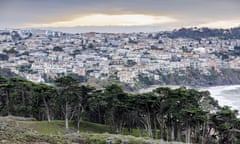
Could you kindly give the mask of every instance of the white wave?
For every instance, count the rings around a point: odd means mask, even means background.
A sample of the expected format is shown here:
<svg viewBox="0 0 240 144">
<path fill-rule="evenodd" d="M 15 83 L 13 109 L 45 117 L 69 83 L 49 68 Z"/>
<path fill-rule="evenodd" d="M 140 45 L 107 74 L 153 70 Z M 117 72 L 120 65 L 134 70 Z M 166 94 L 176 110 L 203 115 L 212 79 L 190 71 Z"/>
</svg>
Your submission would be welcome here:
<svg viewBox="0 0 240 144">
<path fill-rule="evenodd" d="M 228 106 L 235 110 L 238 110 L 239 112 L 239 118 L 240 116 L 240 85 L 229 85 L 225 86 L 219 86 L 209 87 L 201 88 L 197 88 L 198 90 L 203 91 L 208 90 L 211 94 L 212 97 L 216 100 L 217 100 L 220 106 Z M 140 93 L 149 92 L 158 87 L 162 87 L 163 86 L 155 85 L 151 87 L 146 89 L 141 89 L 137 92 Z M 166 86 L 164 87 L 169 87 L 175 89 L 173 88 L 178 88 L 181 86 Z M 189 87 L 187 88 L 192 88 L 190 87 Z"/>
<path fill-rule="evenodd" d="M 218 101 L 220 106 L 229 106 L 233 109 L 238 110 L 240 113 L 240 85 L 231 85 L 227 86 L 219 86 L 204 88 L 200 90 L 208 90 L 211 94 L 212 97 Z"/>
</svg>

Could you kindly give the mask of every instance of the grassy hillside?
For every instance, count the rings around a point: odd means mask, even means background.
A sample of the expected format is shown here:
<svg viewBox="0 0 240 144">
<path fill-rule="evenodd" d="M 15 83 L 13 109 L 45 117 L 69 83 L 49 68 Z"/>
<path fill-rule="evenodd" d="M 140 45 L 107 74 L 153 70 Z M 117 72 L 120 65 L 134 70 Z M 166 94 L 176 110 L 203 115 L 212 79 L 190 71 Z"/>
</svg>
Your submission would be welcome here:
<svg viewBox="0 0 240 144">
<path fill-rule="evenodd" d="M 32 129 L 32 130 L 37 132 L 41 134 L 59 135 L 65 134 L 65 122 L 61 120 L 56 120 L 49 123 L 46 121 L 18 121 L 20 127 Z M 80 125 L 81 125 L 80 132 L 88 132 L 101 133 L 108 132 L 110 133 L 111 131 L 109 127 L 104 125 L 98 124 L 82 121 Z M 74 125 L 73 122 L 70 122 L 70 132 L 76 132 L 77 130 Z"/>
<path fill-rule="evenodd" d="M 18 121 L 18 123 L 20 127 L 30 129 L 39 133 L 39 134 L 56 135 L 61 135 L 66 134 L 65 127 L 65 122 L 61 120 L 55 120 L 50 123 L 49 123 L 46 121 Z M 114 131 L 110 127 L 106 125 L 88 122 L 86 121 L 82 121 L 80 124 L 80 132 L 83 133 L 112 133 L 113 135 Z M 132 135 L 138 137 L 147 136 L 146 132 L 135 129 L 130 133 L 127 129 L 124 129 L 123 133 L 121 134 L 126 135 Z M 77 130 L 74 123 L 72 122 L 70 122 L 70 128 L 69 132 L 77 132 Z"/>
<path fill-rule="evenodd" d="M 87 122 L 81 122 L 81 126 L 80 133 L 76 133 L 76 129 L 73 123 L 70 123 L 70 129 L 67 134 L 64 127 L 64 121 L 52 121 L 50 124 L 46 121 L 21 121 L 7 118 L 3 117 L 0 117 L 0 144 L 22 144 L 29 143 L 38 144 L 42 143 L 47 144 L 70 144 L 74 143 L 87 144 L 104 144 L 108 143 L 117 144 L 148 144 L 153 143 L 158 144 L 162 144 L 167 143 L 161 140 L 154 140 L 150 138 L 144 137 L 136 137 L 131 135 L 127 135 L 127 132 L 125 131 L 125 135 L 115 134 L 109 134 L 112 132 L 110 127 L 104 125 Z M 142 135 L 140 131 L 134 130 L 133 134 L 140 136 Z"/>
</svg>

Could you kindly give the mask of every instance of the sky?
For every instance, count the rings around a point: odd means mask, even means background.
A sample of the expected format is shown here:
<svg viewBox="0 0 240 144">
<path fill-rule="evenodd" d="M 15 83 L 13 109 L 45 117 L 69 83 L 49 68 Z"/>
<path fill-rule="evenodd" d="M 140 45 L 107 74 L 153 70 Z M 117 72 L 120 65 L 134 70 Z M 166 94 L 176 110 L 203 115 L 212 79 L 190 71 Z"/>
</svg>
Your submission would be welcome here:
<svg viewBox="0 0 240 144">
<path fill-rule="evenodd" d="M 148 29 L 161 28 L 159 29 L 168 30 L 184 27 L 199 27 L 222 28 L 228 28 L 240 26 L 240 0 L 0 0 L 0 29 L 11 28 L 37 28 L 64 29 L 85 28 L 108 27 L 126 27 L 131 28 L 136 27 L 139 29 L 143 28 Z"/>
</svg>

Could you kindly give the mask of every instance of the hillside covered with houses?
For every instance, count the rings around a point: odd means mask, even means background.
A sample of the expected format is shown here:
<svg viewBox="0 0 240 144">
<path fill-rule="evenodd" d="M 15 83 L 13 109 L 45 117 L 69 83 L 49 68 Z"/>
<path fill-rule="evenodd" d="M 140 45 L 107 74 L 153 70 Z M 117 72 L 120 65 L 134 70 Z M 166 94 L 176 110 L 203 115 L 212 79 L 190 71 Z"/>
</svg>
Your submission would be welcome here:
<svg viewBox="0 0 240 144">
<path fill-rule="evenodd" d="M 94 32 L 73 34 L 43 30 L 0 30 L 0 67 L 3 69 L 8 69 L 12 72 L 34 82 L 51 82 L 54 77 L 72 74 L 79 76 L 83 83 L 92 78 L 100 80 L 105 80 L 112 79 L 126 84 L 130 86 L 146 86 L 156 84 L 202 85 L 240 84 L 240 45 L 239 28 L 224 30 L 200 28 L 192 28 L 190 29 L 182 29 L 169 32 L 141 33 L 98 33 Z"/>
</svg>

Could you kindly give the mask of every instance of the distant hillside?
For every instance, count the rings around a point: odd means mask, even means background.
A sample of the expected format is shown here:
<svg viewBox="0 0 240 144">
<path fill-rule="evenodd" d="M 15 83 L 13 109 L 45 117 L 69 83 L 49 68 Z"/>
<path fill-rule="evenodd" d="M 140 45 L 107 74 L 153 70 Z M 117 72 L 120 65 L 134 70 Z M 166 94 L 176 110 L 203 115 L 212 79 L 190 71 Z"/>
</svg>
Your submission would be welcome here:
<svg viewBox="0 0 240 144">
<path fill-rule="evenodd" d="M 199 39 L 204 38 L 215 37 L 223 39 L 239 39 L 240 37 L 240 27 L 236 28 L 228 29 L 218 29 L 200 28 L 181 28 L 181 29 L 170 32 L 163 33 L 166 35 L 171 38 L 186 38 Z"/>
<path fill-rule="evenodd" d="M 191 69 L 183 74 L 179 73 L 169 74 L 165 75 L 160 72 L 159 73 L 155 72 L 159 75 L 159 80 L 149 79 L 146 78 L 139 81 L 137 85 L 140 89 L 145 87 L 145 88 L 150 86 L 153 85 L 180 85 L 198 87 L 214 86 L 225 85 L 229 85 L 240 84 L 240 70 L 234 69 L 222 69 L 220 74 L 216 72 L 213 70 L 209 72 L 211 72 L 210 75 L 207 75 L 201 74 L 199 70 L 195 70 Z"/>
</svg>

